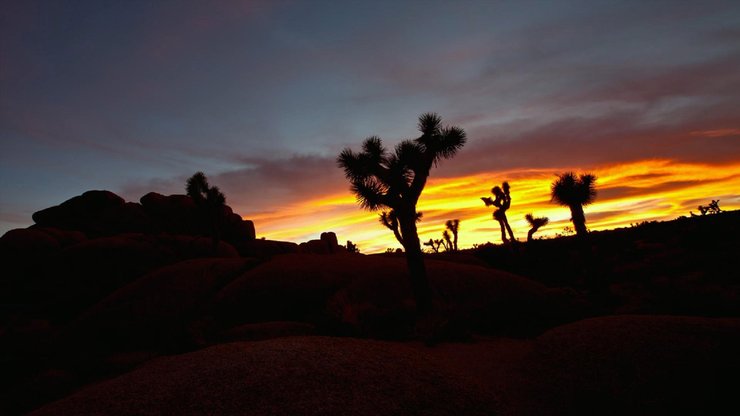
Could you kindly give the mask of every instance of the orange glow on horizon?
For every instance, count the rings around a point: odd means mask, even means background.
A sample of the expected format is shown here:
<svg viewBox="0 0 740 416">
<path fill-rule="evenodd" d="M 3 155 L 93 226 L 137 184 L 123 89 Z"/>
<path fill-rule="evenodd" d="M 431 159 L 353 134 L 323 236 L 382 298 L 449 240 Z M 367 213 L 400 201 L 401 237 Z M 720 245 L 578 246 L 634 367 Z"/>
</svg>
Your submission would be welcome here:
<svg viewBox="0 0 740 416">
<path fill-rule="evenodd" d="M 645 160 L 631 163 L 598 167 L 587 170 L 597 175 L 597 197 L 594 203 L 585 207 L 587 226 L 592 230 L 612 229 L 647 220 L 670 220 L 697 211 L 696 206 L 719 198 L 722 210 L 740 209 L 740 197 L 735 193 L 740 187 L 740 163 L 720 167 L 702 164 L 679 163 L 666 160 Z M 563 232 L 564 226 L 571 226 L 569 209 L 550 203 L 550 185 L 556 173 L 574 169 L 523 169 L 485 173 L 462 177 L 436 179 L 431 177 L 416 208 L 424 213 L 423 220 L 418 225 L 420 240 L 440 239 L 447 219 L 460 219 L 459 245 L 462 249 L 486 242 L 501 243 L 499 225 L 492 218 L 492 209 L 485 206 L 479 198 L 490 195 L 490 189 L 506 180 L 511 184 L 512 204 L 507 216 L 517 238 L 524 242 L 529 227 L 523 217 L 528 213 L 549 217 L 550 223 L 538 231 L 536 237 L 550 237 Z M 341 245 L 349 239 L 359 246 L 363 253 L 381 252 L 390 247 L 401 247 L 390 231 L 378 222 L 378 213 L 361 210 L 349 189 L 287 206 L 279 211 L 244 216 L 254 221 L 258 236 L 274 240 L 301 242 L 317 238 L 322 231 L 335 231 Z"/>
</svg>

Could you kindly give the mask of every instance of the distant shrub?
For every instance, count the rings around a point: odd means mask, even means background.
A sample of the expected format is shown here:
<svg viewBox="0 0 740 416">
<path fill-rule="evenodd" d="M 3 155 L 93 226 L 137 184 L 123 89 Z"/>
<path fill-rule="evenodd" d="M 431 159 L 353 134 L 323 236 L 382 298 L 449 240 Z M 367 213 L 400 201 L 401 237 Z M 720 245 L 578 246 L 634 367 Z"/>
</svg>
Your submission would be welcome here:
<svg viewBox="0 0 740 416">
<path fill-rule="evenodd" d="M 698 208 L 702 216 L 708 214 L 717 214 L 723 211 L 719 207 L 719 200 L 712 200 L 711 203 L 705 206 L 703 205 L 699 205 Z M 697 215 L 690 211 L 692 217 Z"/>
<path fill-rule="evenodd" d="M 348 252 L 351 253 L 359 254 L 361 252 L 360 251 L 357 245 L 355 245 L 352 241 L 348 240 L 345 247 Z"/>
</svg>

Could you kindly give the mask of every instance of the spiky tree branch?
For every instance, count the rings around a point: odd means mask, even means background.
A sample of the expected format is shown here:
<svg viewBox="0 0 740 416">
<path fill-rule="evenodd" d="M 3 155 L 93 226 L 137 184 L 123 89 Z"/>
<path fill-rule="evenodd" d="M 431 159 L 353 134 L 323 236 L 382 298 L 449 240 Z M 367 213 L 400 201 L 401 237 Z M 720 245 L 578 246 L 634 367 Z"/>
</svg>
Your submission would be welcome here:
<svg viewBox="0 0 740 416">
<path fill-rule="evenodd" d="M 393 232 L 395 237 L 399 243 L 403 246 L 404 245 L 403 238 L 400 233 L 399 228 L 399 224 L 395 212 L 392 210 L 388 211 L 384 211 L 380 214 L 379 219 L 382 224 Z"/>
</svg>

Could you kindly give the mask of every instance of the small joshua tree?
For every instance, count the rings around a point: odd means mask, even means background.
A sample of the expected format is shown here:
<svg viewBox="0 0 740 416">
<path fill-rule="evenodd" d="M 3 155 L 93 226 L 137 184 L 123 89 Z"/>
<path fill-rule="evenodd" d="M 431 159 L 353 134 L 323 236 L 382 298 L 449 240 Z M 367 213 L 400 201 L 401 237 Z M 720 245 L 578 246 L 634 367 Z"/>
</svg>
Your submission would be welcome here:
<svg viewBox="0 0 740 416">
<path fill-rule="evenodd" d="M 430 173 L 431 168 L 443 159 L 452 158 L 465 143 L 466 137 L 464 130 L 458 127 L 442 126 L 442 120 L 437 114 L 427 113 L 419 117 L 418 124 L 421 136 L 413 140 L 405 140 L 398 144 L 392 153 L 383 146 L 380 138 L 375 136 L 365 139 L 361 152 L 355 152 L 350 149 L 343 150 L 337 159 L 338 165 L 342 168 L 361 207 L 373 211 L 389 208 L 393 214 L 398 224 L 396 237 L 404 247 L 413 290 L 419 312 L 424 315 L 431 311 L 431 295 L 416 225 L 418 217 L 416 206 Z"/>
<path fill-rule="evenodd" d="M 493 217 L 500 225 L 503 243 L 507 243 L 509 240 L 507 239 L 506 232 L 508 231 L 510 239 L 512 242 L 516 241 L 515 237 L 506 217 L 506 212 L 510 207 L 511 203 L 510 188 L 509 184 L 506 181 L 502 183 L 502 187 L 495 186 L 490 190 L 495 197 L 495 199 L 491 199 L 490 197 L 482 197 L 481 199 L 485 204 L 487 206 L 494 206 L 498 208 L 493 213 Z"/>
<path fill-rule="evenodd" d="M 443 245 L 445 249 L 445 251 L 453 251 L 454 247 L 449 230 L 444 230 L 443 235 Z"/>
<path fill-rule="evenodd" d="M 439 249 L 443 242 L 439 239 L 430 239 L 429 241 L 422 243 L 426 246 L 429 246 L 433 251 L 435 253 L 439 253 Z"/>
<path fill-rule="evenodd" d="M 527 241 L 530 242 L 533 240 L 533 234 L 538 231 L 538 229 L 548 224 L 550 219 L 546 217 L 535 217 L 530 213 L 525 215 L 526 221 L 530 224 L 531 228 L 528 232 Z"/>
<path fill-rule="evenodd" d="M 446 228 L 451 232 L 453 237 L 452 246 L 452 251 L 458 251 L 458 234 L 460 219 L 454 219 L 446 221 Z"/>
<path fill-rule="evenodd" d="M 711 203 L 705 206 L 701 205 L 698 206 L 698 208 L 701 213 L 701 215 L 706 215 L 707 213 L 712 214 L 716 214 L 721 212 L 721 209 L 719 207 L 719 200 L 712 200 Z M 692 212 L 692 216 L 696 216 L 693 214 Z"/>
<path fill-rule="evenodd" d="M 225 195 L 215 186 L 209 186 L 207 179 L 203 172 L 197 172 L 186 181 L 186 189 L 187 195 L 191 197 L 209 225 L 213 242 L 213 248 L 216 252 L 220 240 L 221 220 L 222 212 L 225 205 Z"/>
<path fill-rule="evenodd" d="M 712 200 L 712 202 L 708 205 L 709 211 L 716 214 L 721 212 L 721 210 L 719 207 L 719 200 Z"/>
<path fill-rule="evenodd" d="M 571 220 L 578 236 L 583 236 L 587 234 L 586 221 L 583 206 L 590 204 L 595 200 L 597 192 L 595 186 L 597 177 L 592 174 L 585 174 L 577 175 L 572 172 L 566 172 L 559 174 L 551 186 L 551 201 L 560 205 L 569 207 L 571 212 Z"/>
</svg>

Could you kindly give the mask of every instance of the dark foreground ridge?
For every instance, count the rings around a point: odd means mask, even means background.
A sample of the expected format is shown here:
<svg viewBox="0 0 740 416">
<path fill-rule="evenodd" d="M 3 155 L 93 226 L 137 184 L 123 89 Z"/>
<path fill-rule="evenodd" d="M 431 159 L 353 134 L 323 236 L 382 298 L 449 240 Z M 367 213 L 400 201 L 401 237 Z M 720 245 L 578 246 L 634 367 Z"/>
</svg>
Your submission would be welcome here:
<svg viewBox="0 0 740 416">
<path fill-rule="evenodd" d="M 333 233 L 324 233 L 321 239 L 299 244 L 256 239 L 253 225 L 224 206 L 221 238 L 216 247 L 186 195 L 147 194 L 139 203 L 128 203 L 108 191 L 92 191 L 34 215 L 35 226 L 8 232 L 0 240 L 0 308 L 0 414 L 71 414 L 293 414 L 297 415 L 344 414 L 488 414 L 521 415 L 718 413 L 722 406 L 734 405 L 740 371 L 740 284 L 736 278 L 740 212 L 730 212 L 589 234 L 587 239 L 571 237 L 424 255 L 438 327 L 431 348 L 419 340 L 413 293 L 404 255 L 362 255 L 345 251 Z"/>
</svg>

